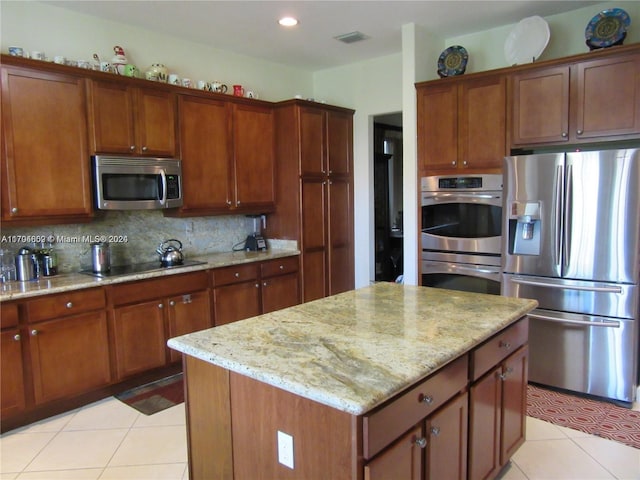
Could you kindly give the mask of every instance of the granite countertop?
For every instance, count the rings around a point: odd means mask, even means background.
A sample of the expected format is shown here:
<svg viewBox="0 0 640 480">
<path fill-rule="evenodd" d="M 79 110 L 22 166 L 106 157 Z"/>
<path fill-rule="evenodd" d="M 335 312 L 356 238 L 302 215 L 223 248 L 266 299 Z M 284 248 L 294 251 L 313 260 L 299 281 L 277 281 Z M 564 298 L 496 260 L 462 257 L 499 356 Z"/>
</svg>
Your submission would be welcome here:
<svg viewBox="0 0 640 480">
<path fill-rule="evenodd" d="M 200 256 L 191 256 L 187 259 L 205 263 L 197 265 L 138 273 L 113 277 L 101 278 L 79 273 L 62 274 L 50 277 L 43 277 L 33 281 L 0 283 L 0 302 L 25 298 L 107 285 L 112 284 L 185 273 L 240 264 L 255 262 L 290 256 L 299 255 L 299 250 L 285 250 L 271 249 L 264 252 L 251 252 L 241 251 L 216 253 Z"/>
<path fill-rule="evenodd" d="M 537 307 L 537 301 L 531 300 L 388 283 L 373 285 L 245 320 L 170 339 L 167 344 L 175 350 L 351 414 L 360 415 L 437 370 Z"/>
</svg>

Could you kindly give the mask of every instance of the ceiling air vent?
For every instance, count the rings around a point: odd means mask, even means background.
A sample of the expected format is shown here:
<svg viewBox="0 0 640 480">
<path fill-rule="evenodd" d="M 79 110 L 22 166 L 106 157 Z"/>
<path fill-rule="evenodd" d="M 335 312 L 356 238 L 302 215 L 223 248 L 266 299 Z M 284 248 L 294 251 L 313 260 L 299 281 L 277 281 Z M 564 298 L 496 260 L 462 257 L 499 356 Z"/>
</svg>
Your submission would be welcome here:
<svg viewBox="0 0 640 480">
<path fill-rule="evenodd" d="M 358 31 L 348 33 L 333 37 L 337 40 L 349 44 L 364 40 L 370 38 L 370 37 Z"/>
</svg>

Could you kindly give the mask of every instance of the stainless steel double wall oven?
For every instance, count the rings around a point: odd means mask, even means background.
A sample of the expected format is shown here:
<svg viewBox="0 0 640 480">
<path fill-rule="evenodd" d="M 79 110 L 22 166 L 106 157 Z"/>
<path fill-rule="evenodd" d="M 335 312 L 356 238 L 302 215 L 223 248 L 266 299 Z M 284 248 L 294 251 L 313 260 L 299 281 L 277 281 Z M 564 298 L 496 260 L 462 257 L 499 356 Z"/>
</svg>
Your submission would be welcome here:
<svg viewBox="0 0 640 480">
<path fill-rule="evenodd" d="M 494 294 L 500 294 L 501 278 L 502 185 L 502 174 L 479 174 L 477 175 L 441 176 L 422 177 L 421 182 L 421 210 L 422 216 L 421 235 L 422 257 L 421 263 L 422 285 L 434 287 Z"/>
</svg>

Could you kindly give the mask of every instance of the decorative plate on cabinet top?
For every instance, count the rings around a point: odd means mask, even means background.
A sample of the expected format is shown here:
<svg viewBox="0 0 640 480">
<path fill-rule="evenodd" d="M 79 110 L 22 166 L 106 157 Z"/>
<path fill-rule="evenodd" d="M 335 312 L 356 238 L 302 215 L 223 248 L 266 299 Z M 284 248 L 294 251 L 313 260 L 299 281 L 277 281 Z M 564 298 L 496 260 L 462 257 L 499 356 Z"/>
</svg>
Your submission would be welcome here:
<svg viewBox="0 0 640 480">
<path fill-rule="evenodd" d="M 465 72 L 468 60 L 468 54 L 465 48 L 458 45 L 454 45 L 444 50 L 439 57 L 437 65 L 438 69 L 437 73 L 441 78 L 451 76 L 460 75 Z"/>
<path fill-rule="evenodd" d="M 541 16 L 532 16 L 523 19 L 514 27 L 507 37 L 504 47 L 505 56 L 509 65 L 532 63 L 541 55 L 549 42 L 550 34 L 548 23 Z"/>
<path fill-rule="evenodd" d="M 621 45 L 626 37 L 626 32 L 631 22 L 629 15 L 625 10 L 618 8 L 612 8 L 601 12 L 594 16 L 588 24 L 585 30 L 585 37 L 587 46 L 591 49 L 605 48 L 615 45 Z"/>
</svg>

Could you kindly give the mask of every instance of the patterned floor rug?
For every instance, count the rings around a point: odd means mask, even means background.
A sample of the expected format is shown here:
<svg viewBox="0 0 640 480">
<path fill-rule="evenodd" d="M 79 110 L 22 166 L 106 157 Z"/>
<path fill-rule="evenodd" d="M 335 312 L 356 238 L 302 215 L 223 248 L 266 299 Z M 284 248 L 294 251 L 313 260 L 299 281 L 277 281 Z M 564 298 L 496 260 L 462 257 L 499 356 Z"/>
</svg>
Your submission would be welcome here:
<svg viewBox="0 0 640 480">
<path fill-rule="evenodd" d="M 528 415 L 548 422 L 623 443 L 640 450 L 640 411 L 635 411 L 606 402 L 555 391 L 530 384 L 528 388 L 527 403 Z"/>
<path fill-rule="evenodd" d="M 183 375 L 181 373 L 147 384 L 131 389 L 119 394 L 115 395 L 116 398 L 146 415 L 150 415 L 166 409 L 178 404 L 184 402 Z"/>
</svg>

